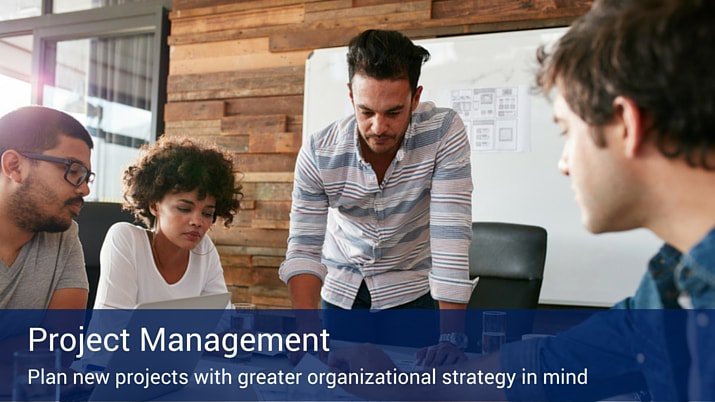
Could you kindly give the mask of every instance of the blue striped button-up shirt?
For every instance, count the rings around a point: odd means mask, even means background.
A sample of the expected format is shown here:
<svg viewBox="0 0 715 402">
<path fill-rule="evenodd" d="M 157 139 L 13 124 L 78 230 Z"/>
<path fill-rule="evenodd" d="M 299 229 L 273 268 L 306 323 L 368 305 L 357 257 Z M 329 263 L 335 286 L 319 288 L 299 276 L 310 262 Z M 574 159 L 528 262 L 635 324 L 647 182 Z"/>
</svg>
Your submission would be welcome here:
<svg viewBox="0 0 715 402">
<path fill-rule="evenodd" d="M 381 184 L 370 164 L 362 158 L 355 116 L 343 119 L 312 135 L 301 150 L 296 164 L 287 254 L 279 272 L 281 279 L 286 282 L 297 274 L 317 275 L 323 282 L 321 295 L 324 300 L 346 309 L 350 309 L 363 279 L 370 291 L 373 309 L 383 309 L 398 306 L 416 299 L 430 291 L 435 300 L 463 303 L 468 302 L 476 282 L 469 279 L 468 251 L 471 238 L 471 196 L 473 187 L 471 178 L 470 149 L 463 123 L 454 110 L 435 107 L 433 103 L 422 103 L 415 110 L 401 145 Z"/>
</svg>

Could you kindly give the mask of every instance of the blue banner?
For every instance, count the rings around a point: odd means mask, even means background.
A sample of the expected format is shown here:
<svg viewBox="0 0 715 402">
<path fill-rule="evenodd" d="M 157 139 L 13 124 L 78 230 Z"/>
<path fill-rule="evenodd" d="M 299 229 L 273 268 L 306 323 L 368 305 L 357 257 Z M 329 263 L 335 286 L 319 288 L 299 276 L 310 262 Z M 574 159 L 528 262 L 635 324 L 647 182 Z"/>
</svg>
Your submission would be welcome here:
<svg viewBox="0 0 715 402">
<path fill-rule="evenodd" d="M 476 400 L 596 400 L 613 397 L 632 400 L 715 400 L 715 310 L 537 310 L 475 311 L 398 310 L 377 312 L 333 310 L 139 310 L 51 311 L 29 310 L 0 310 L 0 400 L 53 400 L 58 393 L 62 400 L 173 400 L 177 401 L 290 400 L 304 401 L 373 400 L 471 401 Z M 445 328 L 466 334 L 464 353 L 450 342 L 454 340 Z"/>
</svg>

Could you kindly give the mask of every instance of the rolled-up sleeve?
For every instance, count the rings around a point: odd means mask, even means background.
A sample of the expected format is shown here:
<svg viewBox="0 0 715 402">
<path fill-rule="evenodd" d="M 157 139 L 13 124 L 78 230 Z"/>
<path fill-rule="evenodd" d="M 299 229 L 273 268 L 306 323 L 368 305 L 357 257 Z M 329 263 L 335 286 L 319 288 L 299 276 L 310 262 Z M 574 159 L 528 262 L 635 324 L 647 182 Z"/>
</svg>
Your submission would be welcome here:
<svg viewBox="0 0 715 402">
<path fill-rule="evenodd" d="M 469 280 L 469 249 L 472 235 L 471 204 L 473 186 L 471 176 L 470 147 L 463 123 L 457 114 L 451 110 L 451 116 L 445 119 L 446 133 L 441 142 L 436 158 L 431 191 L 430 218 L 430 233 L 432 261 L 432 267 L 429 277 L 432 298 L 437 300 L 458 303 L 468 303 L 478 279 Z"/>
<path fill-rule="evenodd" d="M 321 262 L 321 254 L 325 236 L 328 208 L 328 201 L 316 161 L 313 142 L 311 141 L 302 147 L 296 163 L 294 184 L 290 217 L 290 226 L 286 258 L 279 270 L 279 277 L 286 283 L 294 276 L 300 274 L 312 274 L 324 280 L 328 270 Z"/>
</svg>

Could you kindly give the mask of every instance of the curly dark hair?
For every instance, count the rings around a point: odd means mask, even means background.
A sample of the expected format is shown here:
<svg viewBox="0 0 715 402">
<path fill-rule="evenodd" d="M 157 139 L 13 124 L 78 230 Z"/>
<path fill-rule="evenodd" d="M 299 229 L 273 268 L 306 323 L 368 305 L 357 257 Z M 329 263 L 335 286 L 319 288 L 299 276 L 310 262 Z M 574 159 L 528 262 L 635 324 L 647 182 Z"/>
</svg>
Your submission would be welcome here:
<svg viewBox="0 0 715 402">
<path fill-rule="evenodd" d="M 430 54 L 425 48 L 416 45 L 408 38 L 400 32 L 384 30 L 366 30 L 349 41 L 349 49 L 347 57 L 349 72 L 349 83 L 356 73 L 362 73 L 369 77 L 377 79 L 408 79 L 412 93 L 415 93 L 420 75 L 422 64 L 429 60 Z"/>
<path fill-rule="evenodd" d="M 242 186 L 236 181 L 232 157 L 216 147 L 198 143 L 187 138 L 164 137 L 155 143 L 143 146 L 140 159 L 126 169 L 123 175 L 125 208 L 133 213 L 137 219 L 142 221 L 149 227 L 153 227 L 156 218 L 150 213 L 150 205 L 161 200 L 168 192 L 189 192 L 197 189 L 200 200 L 211 194 L 216 200 L 214 223 L 217 217 L 223 218 L 225 227 L 229 227 L 240 207 L 241 191 Z"/>
<path fill-rule="evenodd" d="M 598 0 L 587 14 L 577 20 L 550 53 L 540 47 L 537 57 L 541 66 L 537 76 L 537 83 L 546 93 L 556 86 L 573 111 L 587 123 L 596 128 L 592 133 L 595 143 L 601 146 L 606 146 L 601 127 L 611 121 L 614 115 L 613 101 L 618 95 L 633 99 L 645 117 L 646 131 L 663 155 L 670 158 L 683 157 L 689 165 L 709 169 L 708 156 L 715 147 L 715 75 L 712 70 L 715 59 L 715 48 L 712 44 L 715 33 L 715 0 Z"/>
</svg>

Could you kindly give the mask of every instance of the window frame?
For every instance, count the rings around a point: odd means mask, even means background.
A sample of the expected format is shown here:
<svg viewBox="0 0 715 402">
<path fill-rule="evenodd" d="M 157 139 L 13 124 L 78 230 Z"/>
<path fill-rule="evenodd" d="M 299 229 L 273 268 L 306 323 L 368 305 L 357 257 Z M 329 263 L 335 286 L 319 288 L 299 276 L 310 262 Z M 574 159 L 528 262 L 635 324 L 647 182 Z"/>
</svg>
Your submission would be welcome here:
<svg viewBox="0 0 715 402">
<path fill-rule="evenodd" d="M 151 123 L 150 141 L 154 141 L 164 132 L 164 108 L 167 96 L 166 85 L 168 73 L 169 49 L 167 41 L 169 30 L 169 22 L 168 15 L 171 8 L 171 0 L 149 0 L 138 3 L 129 3 L 66 13 L 52 14 L 52 0 L 43 0 L 42 5 L 43 15 L 19 19 L 0 21 L 0 38 L 13 36 L 32 35 L 33 40 L 31 76 L 31 103 L 42 104 L 42 93 L 45 82 L 41 77 L 54 77 L 54 73 L 51 69 L 54 65 L 57 42 L 71 40 L 77 40 L 101 37 L 116 37 L 126 35 L 153 33 L 155 49 L 160 49 L 152 66 Z"/>
</svg>

